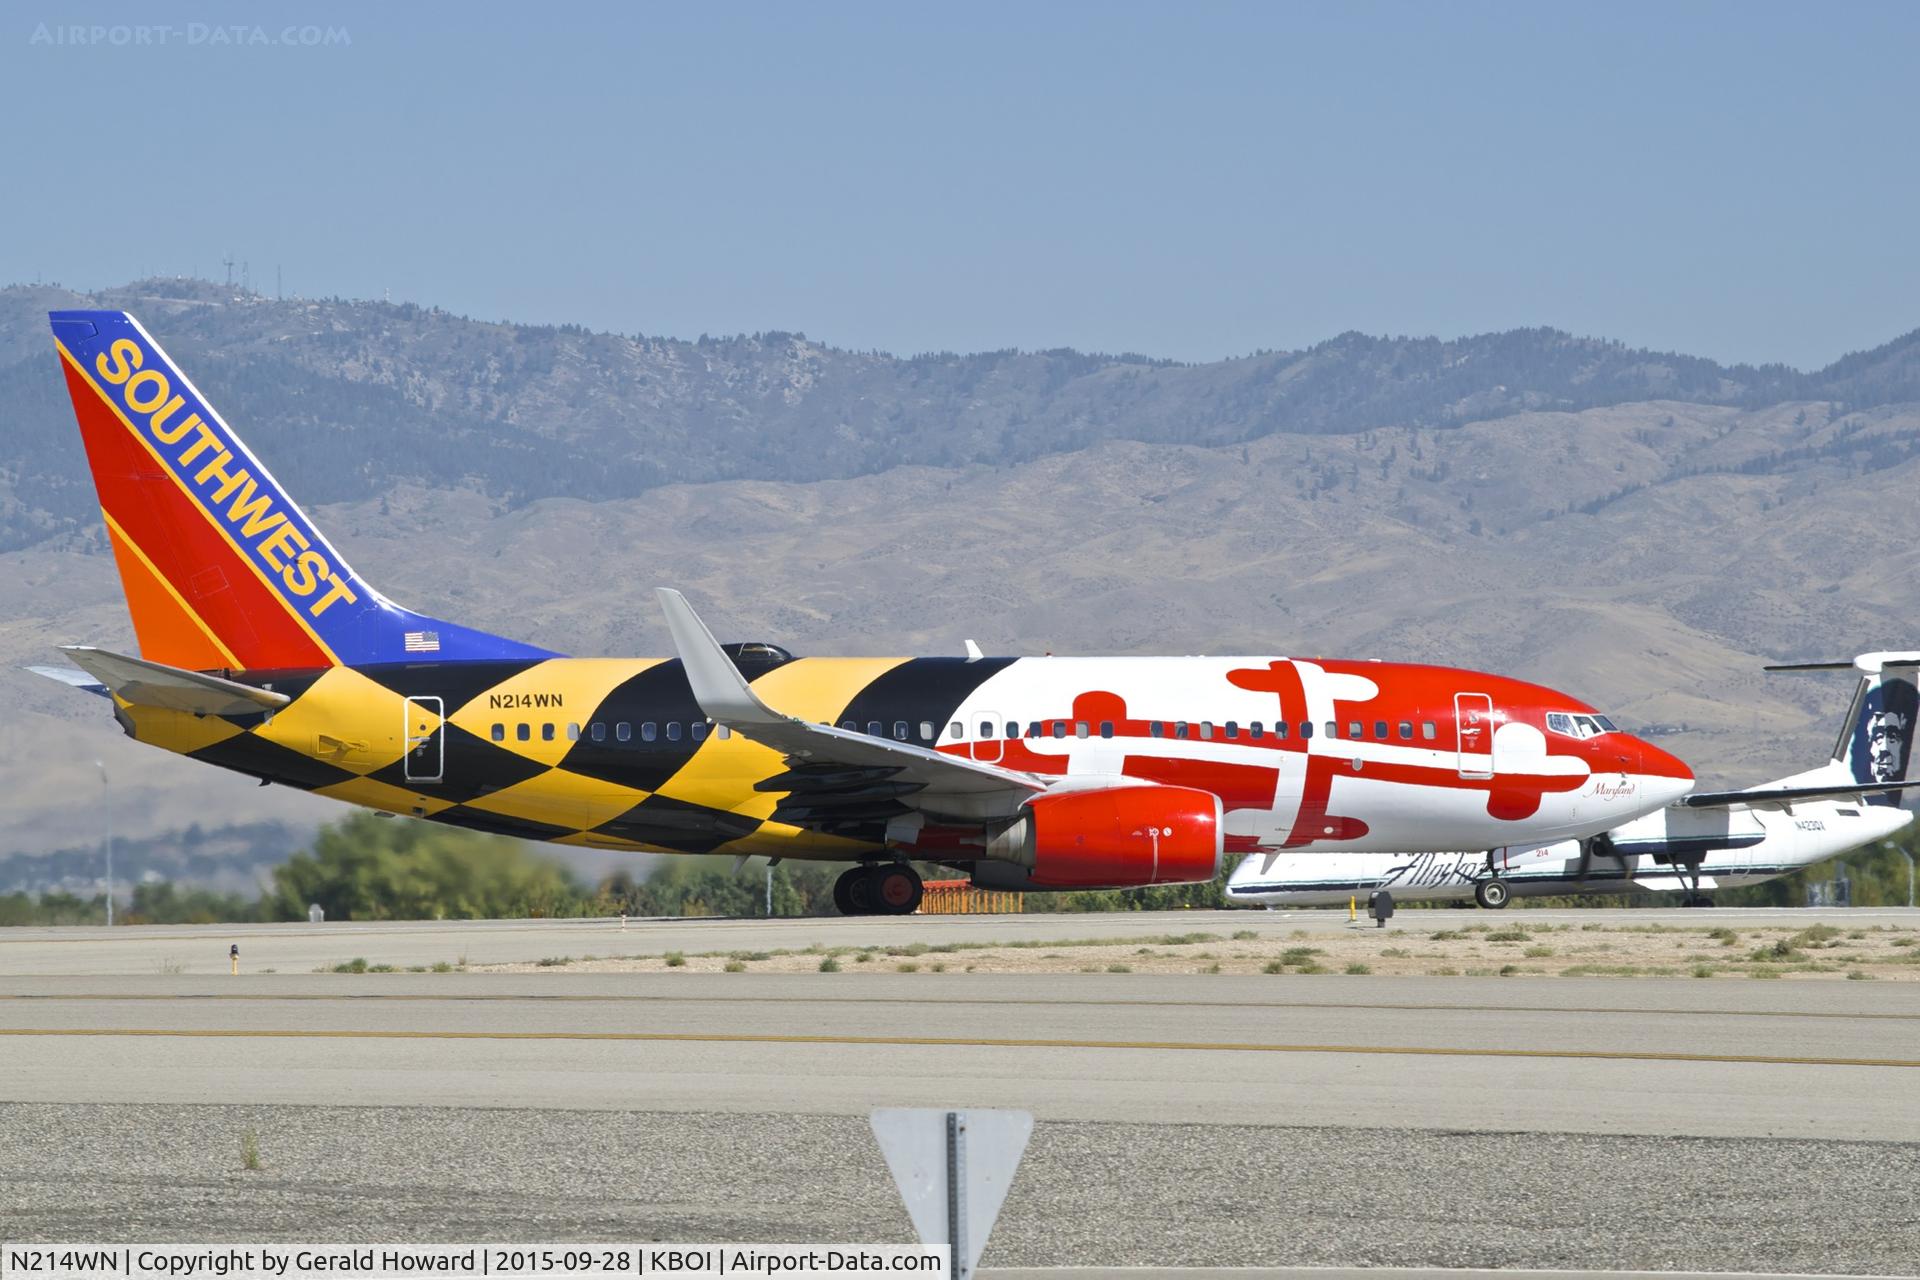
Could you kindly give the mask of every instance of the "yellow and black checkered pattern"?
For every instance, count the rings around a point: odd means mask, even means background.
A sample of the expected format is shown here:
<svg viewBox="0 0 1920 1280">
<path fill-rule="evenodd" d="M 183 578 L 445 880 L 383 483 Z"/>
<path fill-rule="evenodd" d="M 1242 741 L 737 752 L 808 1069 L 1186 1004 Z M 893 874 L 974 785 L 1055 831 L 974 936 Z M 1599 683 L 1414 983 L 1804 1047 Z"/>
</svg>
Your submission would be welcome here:
<svg viewBox="0 0 1920 1280">
<path fill-rule="evenodd" d="M 707 723 L 676 660 L 555 658 L 541 661 L 416 663 L 292 672 L 255 671 L 238 678 L 290 696 L 290 704 L 268 715 L 212 717 L 117 702 L 122 723 L 141 741 L 256 777 L 367 807 L 527 839 L 611 849 L 851 860 L 881 847 L 887 820 L 907 810 L 905 784 L 887 784 L 888 770 L 818 770 Z M 762 699 L 787 714 L 822 723 L 944 725 L 974 688 L 1011 660 L 790 658 L 761 646 L 748 646 L 735 659 Z"/>
</svg>

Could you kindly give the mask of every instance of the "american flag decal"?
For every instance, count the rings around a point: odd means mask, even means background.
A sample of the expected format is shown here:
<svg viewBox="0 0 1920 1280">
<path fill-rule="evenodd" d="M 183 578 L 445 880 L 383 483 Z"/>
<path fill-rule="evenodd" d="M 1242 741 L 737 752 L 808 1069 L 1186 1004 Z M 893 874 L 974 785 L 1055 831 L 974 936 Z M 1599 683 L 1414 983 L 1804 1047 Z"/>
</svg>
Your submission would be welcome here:
<svg viewBox="0 0 1920 1280">
<path fill-rule="evenodd" d="M 403 636 L 405 651 L 409 653 L 438 652 L 441 647 L 437 631 L 425 630 L 427 631 L 406 631 Z"/>
</svg>

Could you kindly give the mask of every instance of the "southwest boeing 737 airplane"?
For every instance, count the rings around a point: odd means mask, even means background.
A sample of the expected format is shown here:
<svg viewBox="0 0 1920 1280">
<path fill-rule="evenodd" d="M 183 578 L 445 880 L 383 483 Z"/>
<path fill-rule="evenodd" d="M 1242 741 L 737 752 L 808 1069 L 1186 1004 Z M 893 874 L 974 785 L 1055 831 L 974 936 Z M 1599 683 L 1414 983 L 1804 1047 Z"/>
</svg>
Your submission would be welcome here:
<svg viewBox="0 0 1920 1280">
<path fill-rule="evenodd" d="M 1046 890 L 1199 882 L 1214 877 L 1225 852 L 1477 850 L 1585 839 L 1677 800 L 1693 783 L 1686 765 L 1572 698 L 1543 687 L 1466 670 L 1383 662 L 1261 657 L 1033 658 L 797 658 L 771 643 L 719 645 L 678 592 L 658 592 L 679 659 L 572 658 L 397 607 L 354 572 L 136 320 L 120 311 L 53 312 L 51 324 L 133 622 L 139 657 L 79 645 L 64 650 L 81 669 L 40 670 L 110 698 L 122 729 L 137 740 L 261 779 L 388 812 L 518 837 L 598 848 L 847 861 L 835 900 L 849 914 L 912 912 L 922 889 L 909 858 L 959 866 L 981 885 Z"/>
</svg>

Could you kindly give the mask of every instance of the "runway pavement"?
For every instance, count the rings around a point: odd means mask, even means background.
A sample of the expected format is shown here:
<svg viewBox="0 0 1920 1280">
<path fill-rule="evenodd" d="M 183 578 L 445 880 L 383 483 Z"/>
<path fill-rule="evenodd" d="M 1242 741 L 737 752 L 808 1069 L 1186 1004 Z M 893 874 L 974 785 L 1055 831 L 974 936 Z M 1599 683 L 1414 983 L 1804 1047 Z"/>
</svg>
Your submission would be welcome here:
<svg viewBox="0 0 1920 1280">
<path fill-rule="evenodd" d="M 1920 987 L 1871 984 L 1262 976 L 843 974 L 406 974 L 0 979 L 0 1099 L 19 1101 L 441 1106 L 859 1115 L 878 1105 L 1022 1106 L 1043 1119 L 1920 1141 L 1920 1108 L 1906 1103 L 1920 1086 Z M 1892 1105 L 1860 1108 L 1845 1100 L 1871 1097 Z"/>
<path fill-rule="evenodd" d="M 225 974 L 229 945 L 239 943 L 245 969 L 302 972 L 360 957 L 396 966 L 531 961 L 550 956 L 801 949 L 811 946 L 894 946 L 912 942 L 945 943 L 1151 937 L 1173 932 L 1254 930 L 1262 934 L 1336 932 L 1350 928 L 1345 910 L 1220 911 L 737 920 L 732 919 L 598 920 L 415 922 L 0 929 L 0 974 Z M 1920 912 L 1894 908 L 1832 909 L 1672 909 L 1633 910 L 1402 910 L 1390 929 L 1410 934 L 1460 928 L 1463 923 L 1713 927 L 1788 926 L 1796 929 L 1823 922 L 1856 929 L 1885 925 L 1920 928 Z"/>
<path fill-rule="evenodd" d="M 1920 984 L 1271 975 L 871 973 L 833 973 L 87 974 L 0 977 L 0 1215 L 14 1239 L 460 1239 L 905 1240 L 910 1233 L 864 1119 L 875 1106 L 1002 1106 L 1035 1112 L 1036 1136 L 986 1260 L 1004 1267 L 1158 1265 L 1472 1266 L 1906 1273 L 1920 1246 L 1910 1198 L 1920 1171 Z M 954 926 L 942 939 L 1068 928 L 1084 937 L 1167 932 L 1161 917 L 663 924 L 660 940 L 728 929 L 728 945 L 834 945 L 832 930 Z M 551 940 L 594 925 L 261 930 L 242 952 L 346 943 L 352 954 L 480 940 L 514 956 L 592 949 Z M 10 941 L 16 959 L 72 954 L 110 966 L 150 945 L 222 948 L 227 932 L 208 928 L 135 939 Z M 1301 927 L 1239 913 L 1191 926 Z M 240 1169 L 242 1134 L 257 1134 L 262 1170 Z"/>
</svg>

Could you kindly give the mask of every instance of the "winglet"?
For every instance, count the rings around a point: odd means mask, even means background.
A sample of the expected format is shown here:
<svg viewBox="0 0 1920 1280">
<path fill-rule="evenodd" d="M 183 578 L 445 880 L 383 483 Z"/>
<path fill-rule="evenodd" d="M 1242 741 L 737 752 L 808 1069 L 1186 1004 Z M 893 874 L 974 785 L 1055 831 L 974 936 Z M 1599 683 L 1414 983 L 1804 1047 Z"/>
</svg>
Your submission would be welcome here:
<svg viewBox="0 0 1920 1280">
<path fill-rule="evenodd" d="M 705 714 L 717 722 L 732 725 L 785 723 L 792 719 L 777 712 L 762 702 L 681 593 L 665 586 L 655 590 L 695 699 Z"/>
</svg>

